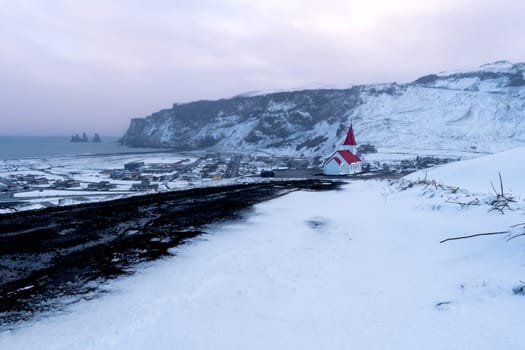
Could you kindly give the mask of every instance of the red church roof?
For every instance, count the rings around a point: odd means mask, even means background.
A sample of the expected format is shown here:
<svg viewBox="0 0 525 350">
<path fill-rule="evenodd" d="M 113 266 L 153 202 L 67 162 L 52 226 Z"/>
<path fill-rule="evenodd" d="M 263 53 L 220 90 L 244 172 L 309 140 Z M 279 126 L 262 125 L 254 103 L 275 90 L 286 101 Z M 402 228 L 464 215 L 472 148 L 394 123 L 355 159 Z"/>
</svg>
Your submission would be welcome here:
<svg viewBox="0 0 525 350">
<path fill-rule="evenodd" d="M 333 157 L 333 159 L 338 163 L 336 164 L 340 165 L 342 161 L 337 157 Z"/>
<path fill-rule="evenodd" d="M 344 145 L 348 145 L 355 146 L 356 144 L 356 142 L 353 130 L 352 124 L 351 124 L 349 129 L 345 140 L 343 144 Z"/>
<path fill-rule="evenodd" d="M 340 150 L 338 151 L 337 151 L 348 164 L 359 162 L 361 161 L 359 157 L 348 150 Z"/>
</svg>

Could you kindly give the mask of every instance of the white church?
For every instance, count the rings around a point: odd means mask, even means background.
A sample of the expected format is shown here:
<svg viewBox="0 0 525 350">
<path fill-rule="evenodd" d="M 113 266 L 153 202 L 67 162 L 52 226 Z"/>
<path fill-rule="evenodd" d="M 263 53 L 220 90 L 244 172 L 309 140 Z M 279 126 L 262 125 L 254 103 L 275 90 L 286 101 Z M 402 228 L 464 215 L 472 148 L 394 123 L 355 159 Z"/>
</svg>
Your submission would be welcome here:
<svg viewBox="0 0 525 350">
<path fill-rule="evenodd" d="M 326 175 L 348 175 L 362 172 L 362 161 L 356 154 L 356 146 L 357 146 L 353 130 L 352 124 L 351 124 L 344 142 L 341 148 L 330 156 L 323 164 L 323 173 Z"/>
</svg>

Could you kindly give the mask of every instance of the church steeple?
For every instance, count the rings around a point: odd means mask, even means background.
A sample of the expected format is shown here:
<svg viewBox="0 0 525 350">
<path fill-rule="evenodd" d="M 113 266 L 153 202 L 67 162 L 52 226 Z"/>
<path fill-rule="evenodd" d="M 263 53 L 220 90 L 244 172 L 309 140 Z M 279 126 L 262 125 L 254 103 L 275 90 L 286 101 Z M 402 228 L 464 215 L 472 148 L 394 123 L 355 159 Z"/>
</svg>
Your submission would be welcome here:
<svg viewBox="0 0 525 350">
<path fill-rule="evenodd" d="M 357 144 L 356 141 L 353 129 L 352 122 L 351 124 L 347 134 L 346 138 L 343 144 L 345 146 L 347 146 L 355 155 L 355 149 Z"/>
</svg>

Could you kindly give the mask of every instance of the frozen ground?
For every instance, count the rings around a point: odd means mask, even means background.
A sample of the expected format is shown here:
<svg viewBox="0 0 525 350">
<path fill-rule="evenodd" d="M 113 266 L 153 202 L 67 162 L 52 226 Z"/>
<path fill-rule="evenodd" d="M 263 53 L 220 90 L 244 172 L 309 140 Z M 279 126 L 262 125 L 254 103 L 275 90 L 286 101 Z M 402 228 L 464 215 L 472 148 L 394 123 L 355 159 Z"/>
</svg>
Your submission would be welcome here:
<svg viewBox="0 0 525 350">
<path fill-rule="evenodd" d="M 444 238 L 472 233 L 507 230 L 510 225 L 524 222 L 523 200 L 519 199 L 505 215 L 492 211 L 487 203 L 463 208 L 447 201 L 449 196 L 473 196 L 468 191 L 454 194 L 420 185 L 401 187 L 398 182 L 360 181 L 351 183 L 341 191 L 320 193 L 298 192 L 258 205 L 246 222 L 219 226 L 209 229 L 211 233 L 177 249 L 175 257 L 151 264 L 140 273 L 108 285 L 109 294 L 90 302 L 79 302 L 64 313 L 51 316 L 0 334 L 0 349 L 314 349 L 523 349 L 524 311 L 525 296 L 512 292 L 525 278 L 525 241 L 522 237 L 507 241 L 508 235 L 489 236 L 439 243 Z M 463 175 L 454 177 L 461 163 L 451 164 L 428 172 L 428 176 L 447 180 L 447 185 L 457 185 L 465 176 L 465 188 L 475 184 L 470 190 L 490 195 L 490 182 L 502 167 L 523 153 L 523 149 L 477 160 L 483 172 L 466 163 Z M 512 188 L 517 193 L 524 193 L 525 184 L 518 181 Z M 523 178 L 525 165 L 512 169 Z"/>
</svg>

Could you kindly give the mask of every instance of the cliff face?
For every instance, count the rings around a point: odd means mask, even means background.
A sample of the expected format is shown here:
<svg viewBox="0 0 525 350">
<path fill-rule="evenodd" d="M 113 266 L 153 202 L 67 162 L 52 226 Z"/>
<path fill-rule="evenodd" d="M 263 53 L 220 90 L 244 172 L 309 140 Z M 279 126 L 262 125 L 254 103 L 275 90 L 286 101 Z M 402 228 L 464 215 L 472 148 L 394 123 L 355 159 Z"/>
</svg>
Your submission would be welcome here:
<svg viewBox="0 0 525 350">
<path fill-rule="evenodd" d="M 358 143 L 370 143 L 380 148 L 413 149 L 446 149 L 493 152 L 525 144 L 525 64 L 514 64 L 502 61 L 482 66 L 476 70 L 427 75 L 410 83 L 398 84 L 394 83 L 357 86 L 347 89 L 325 89 L 282 92 L 251 96 L 242 96 L 214 101 L 200 101 L 177 105 L 144 118 L 132 119 L 128 130 L 121 140 L 125 144 L 133 146 L 173 147 L 195 149 L 212 148 L 219 151 L 242 150 L 250 151 L 259 150 L 271 153 L 310 157 L 326 155 L 340 144 L 352 120 Z"/>
</svg>

